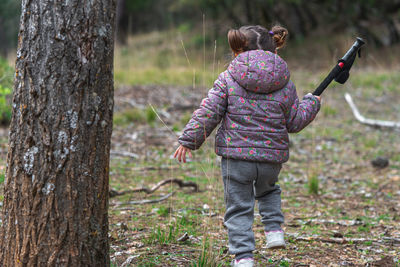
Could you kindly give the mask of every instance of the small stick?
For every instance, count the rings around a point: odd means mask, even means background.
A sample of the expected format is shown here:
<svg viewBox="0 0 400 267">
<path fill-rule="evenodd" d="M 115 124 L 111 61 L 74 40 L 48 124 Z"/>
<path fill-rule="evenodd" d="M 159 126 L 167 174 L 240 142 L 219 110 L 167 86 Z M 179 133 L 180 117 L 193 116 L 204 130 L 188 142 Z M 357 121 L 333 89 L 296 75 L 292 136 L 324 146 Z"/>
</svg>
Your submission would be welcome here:
<svg viewBox="0 0 400 267">
<path fill-rule="evenodd" d="M 166 184 L 170 184 L 173 183 L 177 184 L 180 188 L 185 187 L 192 187 L 194 192 L 198 192 L 199 190 L 198 186 L 196 183 L 188 181 L 184 181 L 180 179 L 174 178 L 170 178 L 172 179 L 166 179 L 161 181 L 151 188 L 150 189 L 145 187 L 137 188 L 129 190 L 121 191 L 122 192 L 114 191 L 110 191 L 110 197 L 118 196 L 127 194 L 129 193 L 144 192 L 147 194 L 151 194 L 162 186 Z"/>
<path fill-rule="evenodd" d="M 110 153 L 111 156 L 115 156 L 128 157 L 135 159 L 137 159 L 140 157 L 137 154 L 126 151 L 119 151 L 111 150 Z"/>
<path fill-rule="evenodd" d="M 313 241 L 329 243 L 338 244 L 351 244 L 349 243 L 358 244 L 367 242 L 384 243 L 400 243 L 400 239 L 383 237 L 383 240 L 378 240 L 363 238 L 325 238 L 309 236 L 297 236 L 294 234 L 286 233 L 286 235 L 293 238 L 297 241 L 313 242 Z"/>
<path fill-rule="evenodd" d="M 137 205 L 146 204 L 157 203 L 167 199 L 173 195 L 174 195 L 175 192 L 172 192 L 158 199 L 154 199 L 150 200 L 147 199 L 138 201 L 120 202 L 116 203 L 118 205 Z M 134 208 L 129 207 L 125 207 L 123 208 L 119 208 L 119 210 L 129 210 Z"/>
</svg>

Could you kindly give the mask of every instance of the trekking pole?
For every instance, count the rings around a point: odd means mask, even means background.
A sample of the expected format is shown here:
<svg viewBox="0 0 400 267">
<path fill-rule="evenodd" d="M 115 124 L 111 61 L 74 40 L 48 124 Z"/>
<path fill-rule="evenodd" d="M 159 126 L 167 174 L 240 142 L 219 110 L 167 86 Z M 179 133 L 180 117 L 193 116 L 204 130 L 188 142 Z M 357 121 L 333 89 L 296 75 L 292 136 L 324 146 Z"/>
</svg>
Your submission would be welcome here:
<svg viewBox="0 0 400 267">
<path fill-rule="evenodd" d="M 365 43 L 363 39 L 358 36 L 353 45 L 346 53 L 338 62 L 328 75 L 316 89 L 313 93 L 313 95 L 320 96 L 322 93 L 334 79 L 337 83 L 344 84 L 349 77 L 349 72 L 354 62 L 357 55 L 361 58 L 361 48 Z"/>
</svg>

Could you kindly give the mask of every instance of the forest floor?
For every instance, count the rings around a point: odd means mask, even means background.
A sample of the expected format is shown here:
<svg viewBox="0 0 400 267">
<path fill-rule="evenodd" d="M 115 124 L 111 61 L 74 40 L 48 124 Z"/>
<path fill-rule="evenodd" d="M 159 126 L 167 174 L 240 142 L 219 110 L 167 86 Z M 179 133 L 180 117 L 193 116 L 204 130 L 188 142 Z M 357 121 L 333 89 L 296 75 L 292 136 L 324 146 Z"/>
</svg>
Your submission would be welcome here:
<svg viewBox="0 0 400 267">
<path fill-rule="evenodd" d="M 177 137 L 208 90 L 207 88 L 232 57 L 224 40 L 204 46 L 202 33 L 173 32 L 153 33 L 132 37 L 126 47 L 117 47 L 115 61 L 115 106 L 110 173 L 110 189 L 114 193 L 145 187 L 149 189 L 163 181 L 168 183 L 151 192 L 132 192 L 110 198 L 109 217 L 112 266 L 229 266 L 232 259 L 227 247 L 227 232 L 223 224 L 224 208 L 223 187 L 220 172 L 220 158 L 214 154 L 213 134 L 199 150 L 194 152 L 194 160 L 182 165 L 171 157 L 178 145 Z M 333 83 L 323 95 L 322 109 L 314 122 L 300 133 L 291 135 L 291 158 L 282 168 L 279 182 L 282 189 L 282 207 L 285 217 L 286 249 L 270 251 L 266 249 L 262 223 L 256 207 L 254 227 L 256 242 L 255 258 L 258 266 L 400 266 L 400 130 L 362 125 L 355 119 L 343 96 L 345 92 L 350 92 L 362 114 L 375 119 L 400 121 L 400 80 L 398 59 L 394 57 L 400 49 L 392 47 L 367 54 L 361 59 L 364 65 L 374 66 L 374 69 L 361 69 L 357 63 L 348 82 L 344 86 Z M 293 59 L 288 65 L 301 70 L 292 70 L 292 79 L 297 86 L 300 97 L 314 89 L 326 74 L 321 71 L 336 62 L 336 58 L 352 44 L 353 38 L 346 39 L 334 37 L 316 41 L 312 38 L 285 51 L 284 58 Z M 0 184 L 4 179 L 8 130 L 0 127 Z M 389 159 L 389 165 L 383 168 L 374 167 L 370 162 L 378 157 Z M 167 179 L 198 184 L 198 191 L 194 192 L 193 187 L 180 187 Z M 303 72 L 305 61 L 308 67 L 318 71 Z"/>
<path fill-rule="evenodd" d="M 322 108 L 315 121 L 300 133 L 291 135 L 291 157 L 281 170 L 280 183 L 282 190 L 282 206 L 285 217 L 286 249 L 270 251 L 266 249 L 262 223 L 256 207 L 254 227 L 256 242 L 255 258 L 258 266 L 400 266 L 400 130 L 372 127 L 360 124 L 354 117 L 343 96 L 344 92 L 350 92 L 363 115 L 377 119 L 400 121 L 400 106 L 397 101 L 400 97 L 400 78 L 397 71 L 372 71 L 365 70 L 354 73 L 346 85 L 334 85 L 324 93 Z M 192 187 L 182 187 L 170 182 L 149 194 L 142 192 L 130 193 L 110 198 L 110 222 L 111 256 L 113 266 L 229 266 L 232 259 L 227 247 L 227 232 L 223 225 L 224 208 L 223 187 L 220 175 L 220 158 L 214 154 L 214 141 L 212 135 L 201 149 L 194 152 L 194 160 L 182 165 L 171 157 L 178 145 L 177 136 L 202 98 L 206 95 L 207 89 L 175 86 L 148 86 L 119 86 L 115 93 L 115 112 L 110 173 L 110 187 L 117 192 L 143 187 L 149 188 L 166 179 L 177 179 L 198 184 L 198 192 L 194 192 Z M 300 97 L 316 86 L 322 75 L 295 71 L 292 75 Z M 389 165 L 383 168 L 374 167 L 370 162 L 379 156 L 388 159 Z M 130 152 L 129 157 L 117 156 L 118 152 Z M 137 204 L 144 200 L 155 200 L 157 203 Z"/>
</svg>

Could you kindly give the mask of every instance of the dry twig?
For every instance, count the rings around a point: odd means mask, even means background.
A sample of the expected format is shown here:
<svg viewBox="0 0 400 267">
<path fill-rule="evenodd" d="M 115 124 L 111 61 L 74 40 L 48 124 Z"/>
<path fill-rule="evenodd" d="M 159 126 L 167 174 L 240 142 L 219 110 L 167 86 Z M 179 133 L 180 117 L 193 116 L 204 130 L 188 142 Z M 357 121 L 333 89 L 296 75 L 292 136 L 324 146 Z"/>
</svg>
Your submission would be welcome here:
<svg viewBox="0 0 400 267">
<path fill-rule="evenodd" d="M 162 198 L 154 199 L 146 199 L 137 201 L 121 202 L 114 203 L 114 205 L 139 205 L 144 204 L 157 203 L 167 199 L 173 195 L 174 195 L 175 192 L 172 192 L 168 194 L 161 197 Z M 123 208 L 119 208 L 119 210 L 129 210 L 134 209 L 131 207 L 125 207 Z"/>
<path fill-rule="evenodd" d="M 197 184 L 193 182 L 188 181 L 184 181 L 180 179 L 174 178 L 170 178 L 172 179 L 166 179 L 161 181 L 151 188 L 150 189 L 146 187 L 135 188 L 130 190 L 120 191 L 110 190 L 109 195 L 110 193 L 110 197 L 120 196 L 123 195 L 131 193 L 144 192 L 147 194 L 151 194 L 162 186 L 168 184 L 173 184 L 173 183 L 177 184 L 180 188 L 185 187 L 191 187 L 193 188 L 193 192 L 199 192 L 199 189 Z"/>
<path fill-rule="evenodd" d="M 138 159 L 140 157 L 137 154 L 126 151 L 117 151 L 111 150 L 110 153 L 111 157 L 112 156 L 129 157 L 134 159 Z"/>
<path fill-rule="evenodd" d="M 286 234 L 286 235 L 293 238 L 297 241 L 313 242 L 313 241 L 329 243 L 340 244 L 358 244 L 368 242 L 373 242 L 382 244 L 383 243 L 400 244 L 400 239 L 393 238 L 387 237 L 383 237 L 383 239 L 375 240 L 376 239 L 358 238 L 324 238 L 316 236 L 299 236 L 295 234 L 287 233 Z"/>
</svg>

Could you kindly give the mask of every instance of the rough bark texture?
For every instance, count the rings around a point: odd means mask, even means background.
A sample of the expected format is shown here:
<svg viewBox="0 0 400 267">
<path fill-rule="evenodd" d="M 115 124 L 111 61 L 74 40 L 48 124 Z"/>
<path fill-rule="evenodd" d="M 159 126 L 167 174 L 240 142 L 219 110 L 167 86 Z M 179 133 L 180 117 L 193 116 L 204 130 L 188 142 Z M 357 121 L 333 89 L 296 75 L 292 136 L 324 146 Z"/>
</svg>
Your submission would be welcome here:
<svg viewBox="0 0 400 267">
<path fill-rule="evenodd" d="M 113 63 L 115 0 L 23 0 L 16 65 L 16 76 L 13 100 L 13 114 L 10 128 L 2 223 L 0 234 L 0 266 L 109 266 L 108 222 L 107 213 L 108 204 L 109 154 L 112 125 L 113 97 Z"/>
</svg>

